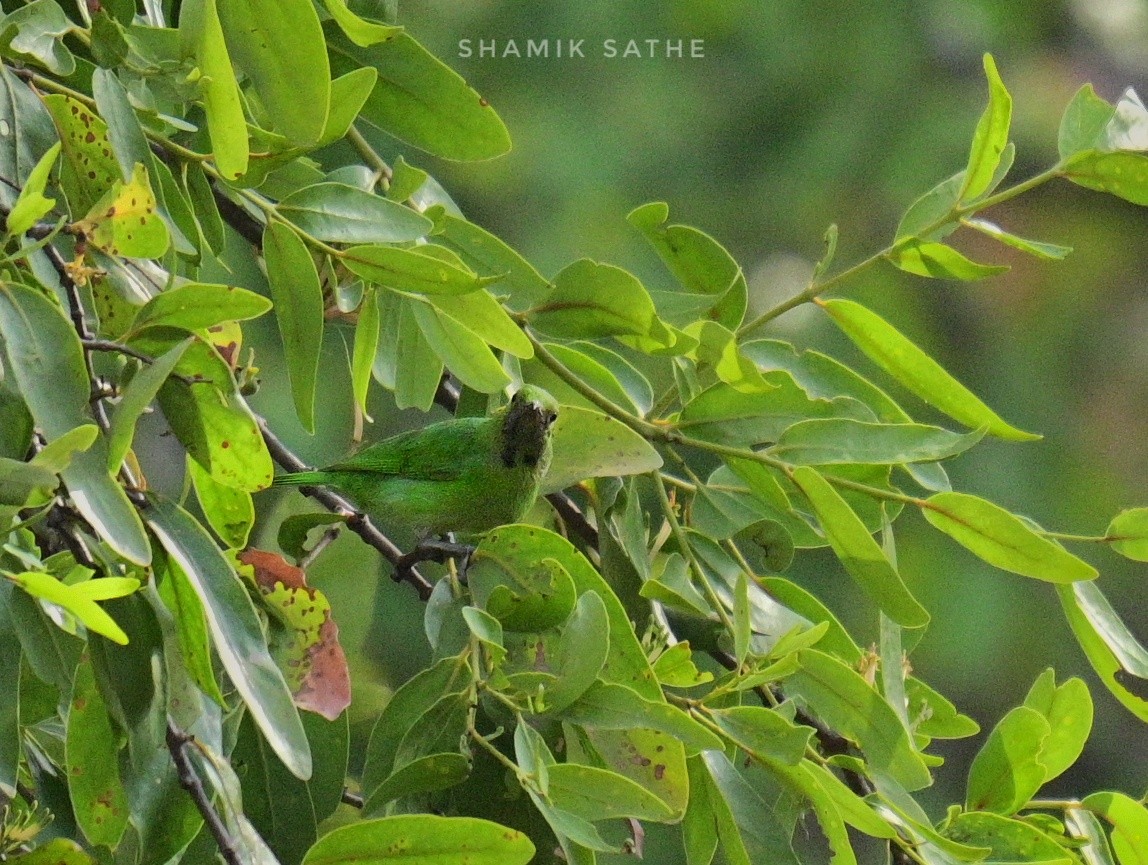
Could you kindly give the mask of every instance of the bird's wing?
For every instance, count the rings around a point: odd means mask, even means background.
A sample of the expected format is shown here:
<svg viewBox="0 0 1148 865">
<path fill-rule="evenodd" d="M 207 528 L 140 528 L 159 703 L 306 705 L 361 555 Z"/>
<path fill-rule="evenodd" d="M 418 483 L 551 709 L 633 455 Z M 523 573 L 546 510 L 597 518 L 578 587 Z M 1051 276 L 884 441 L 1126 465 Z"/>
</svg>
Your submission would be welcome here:
<svg viewBox="0 0 1148 865">
<path fill-rule="evenodd" d="M 402 433 L 371 445 L 341 462 L 328 467 L 326 471 L 352 471 L 404 477 L 409 479 L 447 481 L 457 479 L 478 456 L 484 445 L 482 430 L 488 418 L 464 418 L 434 424 L 425 428 Z"/>
</svg>

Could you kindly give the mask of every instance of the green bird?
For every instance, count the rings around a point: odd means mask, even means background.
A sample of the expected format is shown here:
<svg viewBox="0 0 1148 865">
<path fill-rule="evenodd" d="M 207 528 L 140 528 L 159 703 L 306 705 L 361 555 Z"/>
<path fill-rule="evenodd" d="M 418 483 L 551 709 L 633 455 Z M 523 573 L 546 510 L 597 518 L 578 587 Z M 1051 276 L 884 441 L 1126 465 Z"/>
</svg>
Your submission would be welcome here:
<svg viewBox="0 0 1148 865">
<path fill-rule="evenodd" d="M 274 477 L 273 486 L 326 485 L 346 494 L 367 512 L 379 514 L 413 529 L 420 539 L 451 532 L 467 535 L 479 534 L 496 526 L 520 520 L 534 503 L 552 456 L 551 429 L 558 416 L 558 404 L 547 391 L 527 384 L 516 392 L 509 403 L 489 416 L 452 419 L 397 435 L 369 446 L 343 461 L 318 470 L 285 474 Z"/>
</svg>

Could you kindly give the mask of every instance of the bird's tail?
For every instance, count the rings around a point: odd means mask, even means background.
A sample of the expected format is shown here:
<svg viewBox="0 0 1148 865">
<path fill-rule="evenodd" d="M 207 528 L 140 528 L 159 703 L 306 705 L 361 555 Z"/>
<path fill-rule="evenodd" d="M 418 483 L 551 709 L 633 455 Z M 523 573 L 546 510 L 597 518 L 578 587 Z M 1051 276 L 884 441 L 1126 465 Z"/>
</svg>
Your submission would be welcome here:
<svg viewBox="0 0 1148 865">
<path fill-rule="evenodd" d="M 289 486 L 312 485 L 323 484 L 327 479 L 324 473 L 317 471 L 303 471 L 305 472 L 288 473 L 275 476 L 272 482 L 272 486 Z"/>
</svg>

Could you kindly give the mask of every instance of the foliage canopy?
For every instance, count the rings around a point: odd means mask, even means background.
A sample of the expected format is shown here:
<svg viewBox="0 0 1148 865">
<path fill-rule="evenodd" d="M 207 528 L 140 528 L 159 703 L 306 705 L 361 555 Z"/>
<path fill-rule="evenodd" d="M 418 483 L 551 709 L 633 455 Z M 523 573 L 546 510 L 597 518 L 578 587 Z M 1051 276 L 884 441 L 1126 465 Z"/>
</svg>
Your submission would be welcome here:
<svg viewBox="0 0 1148 865">
<path fill-rule="evenodd" d="M 1008 269 L 971 260 L 948 240 L 975 231 L 1040 260 L 1063 259 L 1068 247 L 1017 237 L 982 213 L 1056 178 L 1148 205 L 1148 113 L 1132 90 L 1110 104 L 1085 85 L 1064 111 L 1056 165 L 1009 186 L 1011 98 L 991 57 L 984 58 L 989 96 L 963 168 L 910 205 L 888 246 L 855 265 L 835 269 L 836 226 L 807 288 L 771 310 L 747 319 L 747 283 L 737 261 L 703 230 L 672 223 L 666 203 L 638 206 L 627 219 L 666 264 L 667 285 L 654 291 L 624 269 L 583 258 L 549 277 L 464 215 L 434 178 L 402 157 L 388 165 L 374 144 L 386 132 L 417 162 L 419 151 L 459 162 L 495 158 L 510 148 L 509 132 L 490 105 L 372 4 L 327 0 L 186 0 L 181 4 L 124 0 L 70 5 L 8 2 L 0 26 L 0 203 L 5 215 L 0 311 L 0 509 L 4 538 L 0 559 L 0 860 L 26 863 L 305 862 L 520 863 L 641 853 L 646 823 L 675 826 L 686 863 L 709 865 L 719 848 L 728 863 L 857 862 L 854 847 L 885 845 L 893 862 L 1148 862 L 1148 809 L 1129 794 L 1101 790 L 1067 802 L 1034 798 L 1079 757 L 1093 722 L 1088 685 L 1047 671 L 985 737 L 968 778 L 966 799 L 934 822 L 915 798 L 942 762 L 930 746 L 980 729 L 904 662 L 932 615 L 914 595 L 926 576 L 899 568 L 893 526 L 909 510 L 999 570 L 1048 583 L 1099 679 L 1136 718 L 1148 722 L 1148 654 L 1105 599 L 1093 549 L 1148 561 L 1148 508 L 1121 512 L 1099 538 L 1058 533 L 949 483 L 943 463 L 992 437 L 1020 443 L 1040 437 L 1008 422 L 888 321 L 837 292 L 864 272 L 890 266 L 927 279 L 984 280 Z M 274 314 L 298 421 L 315 431 L 321 345 L 337 331 L 346 335 L 354 411 L 365 420 L 371 391 L 389 390 L 397 407 L 484 413 L 521 381 L 545 386 L 563 403 L 546 493 L 530 524 L 503 526 L 482 537 L 464 576 L 454 566 L 395 572 L 421 595 L 433 661 L 390 696 L 363 756 L 348 770 L 349 670 L 329 603 L 305 574 L 336 532 L 352 530 L 394 564 L 402 551 L 334 492 L 310 491 L 328 510 L 284 519 L 275 551 L 250 548 L 257 494 L 280 467 L 303 467 L 250 405 L 259 381 L 240 323 Z M 804 303 L 815 304 L 890 382 L 950 420 L 956 429 L 916 420 L 879 384 L 829 355 L 768 337 L 772 320 Z M 795 555 L 828 546 L 879 623 L 880 645 L 865 652 L 820 599 L 785 575 Z M 175 449 L 185 465 L 183 491 L 148 485 L 152 466 Z M 177 447 L 138 422 L 155 404 Z M 819 827 L 824 845 L 795 832 L 802 820 Z"/>
</svg>

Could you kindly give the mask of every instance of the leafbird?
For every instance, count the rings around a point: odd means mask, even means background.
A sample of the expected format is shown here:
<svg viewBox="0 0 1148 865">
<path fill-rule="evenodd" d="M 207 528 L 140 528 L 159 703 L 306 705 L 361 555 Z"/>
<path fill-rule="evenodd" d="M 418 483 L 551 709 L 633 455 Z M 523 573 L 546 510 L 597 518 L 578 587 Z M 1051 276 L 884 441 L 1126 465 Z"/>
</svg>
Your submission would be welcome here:
<svg viewBox="0 0 1148 865">
<path fill-rule="evenodd" d="M 519 521 L 533 504 L 552 457 L 551 429 L 558 416 L 558 404 L 547 391 L 528 384 L 518 390 L 508 404 L 487 417 L 456 418 L 400 434 L 371 445 L 344 460 L 321 469 L 275 476 L 273 486 L 324 485 L 346 494 L 365 511 L 378 514 L 412 529 L 421 540 L 448 533 L 474 536 L 499 525 Z"/>
</svg>

